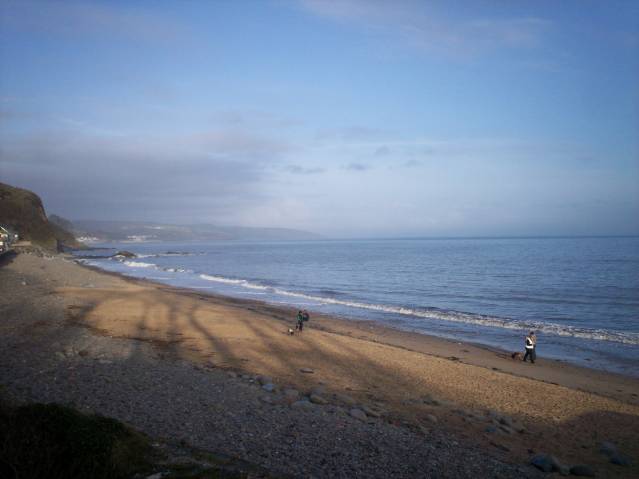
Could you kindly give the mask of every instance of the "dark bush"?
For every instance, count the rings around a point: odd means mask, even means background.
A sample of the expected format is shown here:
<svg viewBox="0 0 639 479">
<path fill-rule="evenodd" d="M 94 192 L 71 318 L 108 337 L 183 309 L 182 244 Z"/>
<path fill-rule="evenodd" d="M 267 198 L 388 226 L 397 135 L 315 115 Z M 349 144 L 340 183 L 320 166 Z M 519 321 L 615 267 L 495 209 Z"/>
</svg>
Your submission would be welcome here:
<svg viewBox="0 0 639 479">
<path fill-rule="evenodd" d="M 0 407 L 0 477 L 20 479 L 64 479 L 86 478 L 105 479 L 129 478 L 137 472 L 146 471 L 149 465 L 150 447 L 145 437 L 116 420 L 96 415 L 85 415 L 73 409 L 55 404 L 33 404 L 12 409 Z"/>
</svg>

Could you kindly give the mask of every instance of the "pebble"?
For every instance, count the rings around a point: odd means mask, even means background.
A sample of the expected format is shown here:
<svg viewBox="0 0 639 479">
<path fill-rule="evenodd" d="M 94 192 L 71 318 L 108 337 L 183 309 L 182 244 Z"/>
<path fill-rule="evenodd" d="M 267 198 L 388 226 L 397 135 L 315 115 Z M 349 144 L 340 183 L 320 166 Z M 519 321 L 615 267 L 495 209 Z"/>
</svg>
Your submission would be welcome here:
<svg viewBox="0 0 639 479">
<path fill-rule="evenodd" d="M 434 398 L 429 395 L 426 396 L 422 398 L 422 400 L 423 403 L 428 405 L 437 406 L 441 405 L 441 402 L 438 400 Z"/>
<path fill-rule="evenodd" d="M 317 394 L 311 394 L 309 400 L 315 404 L 324 405 L 328 404 L 328 401 L 324 398 L 321 396 Z"/>
<path fill-rule="evenodd" d="M 490 441 L 490 444 L 499 449 L 505 452 L 509 452 L 511 450 L 509 447 L 499 443 L 492 441 Z"/>
<path fill-rule="evenodd" d="M 336 394 L 335 397 L 338 401 L 347 405 L 354 405 L 357 403 L 356 400 L 351 397 L 347 395 L 341 394 Z"/>
<path fill-rule="evenodd" d="M 435 415 L 431 414 L 427 414 L 426 417 L 429 421 L 433 423 L 437 423 L 438 422 L 438 418 Z"/>
<path fill-rule="evenodd" d="M 366 415 L 371 417 L 378 418 L 381 416 L 381 412 L 373 409 L 368 406 L 362 404 L 361 408 L 366 414 Z"/>
<path fill-rule="evenodd" d="M 314 372 L 314 370 L 310 368 L 302 368 L 301 367 L 300 372 L 308 374 L 313 374 Z"/>
<path fill-rule="evenodd" d="M 631 461 L 625 456 L 619 453 L 614 453 L 610 458 L 610 462 L 613 464 L 621 466 L 629 466 L 631 465 Z"/>
<path fill-rule="evenodd" d="M 283 390 L 284 400 L 290 403 L 294 402 L 298 400 L 300 395 L 298 391 L 296 389 L 288 388 L 288 389 Z"/>
<path fill-rule="evenodd" d="M 262 385 L 262 389 L 268 392 L 272 392 L 276 390 L 276 386 L 272 383 L 267 383 Z"/>
<path fill-rule="evenodd" d="M 560 462 L 556 457 L 551 455 L 550 457 L 553 471 L 555 471 L 559 472 L 561 476 L 566 476 L 570 475 L 570 467 Z"/>
<path fill-rule="evenodd" d="M 498 418 L 499 423 L 506 426 L 511 427 L 513 426 L 513 422 L 511 418 L 507 416 L 502 416 Z"/>
<path fill-rule="evenodd" d="M 607 456 L 611 456 L 614 454 L 618 452 L 617 447 L 615 444 L 609 441 L 603 441 L 600 445 L 600 449 L 599 449 L 601 453 Z"/>
<path fill-rule="evenodd" d="M 273 382 L 272 378 L 271 378 L 267 376 L 258 376 L 257 380 L 261 385 L 272 384 Z"/>
<path fill-rule="evenodd" d="M 366 421 L 367 420 L 367 416 L 365 412 L 360 409 L 356 408 L 352 408 L 349 412 L 349 414 L 353 417 L 362 421 Z"/>
<path fill-rule="evenodd" d="M 577 476 L 590 477 L 595 477 L 595 474 L 593 470 L 590 466 L 581 464 L 583 465 L 576 465 L 571 467 L 570 470 L 570 474 Z"/>
<path fill-rule="evenodd" d="M 531 459 L 530 464 L 540 470 L 544 472 L 552 472 L 553 468 L 553 464 L 552 457 L 546 454 L 537 454 Z"/>
<path fill-rule="evenodd" d="M 324 395 L 326 391 L 324 386 L 321 385 L 316 387 L 311 391 L 311 394 L 322 396 Z"/>
<path fill-rule="evenodd" d="M 299 400 L 292 403 L 290 407 L 294 409 L 309 409 L 313 407 L 313 405 L 309 400 L 303 399 L 304 400 Z"/>
</svg>

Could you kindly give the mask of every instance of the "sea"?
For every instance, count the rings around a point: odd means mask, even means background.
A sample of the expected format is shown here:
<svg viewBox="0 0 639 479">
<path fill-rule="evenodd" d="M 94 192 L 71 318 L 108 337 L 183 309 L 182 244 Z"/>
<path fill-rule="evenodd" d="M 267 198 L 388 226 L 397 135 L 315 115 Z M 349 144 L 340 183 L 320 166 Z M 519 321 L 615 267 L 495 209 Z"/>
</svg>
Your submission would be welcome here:
<svg viewBox="0 0 639 479">
<path fill-rule="evenodd" d="M 372 320 L 389 327 L 512 351 L 523 351 L 524 335 L 533 329 L 538 337 L 537 356 L 639 377 L 639 237 L 568 237 L 563 238 L 358 239 L 354 240 L 280 241 L 249 241 L 113 243 L 98 245 L 101 249 L 76 252 L 79 261 L 110 271 L 180 287 L 306 309 L 312 313 L 324 313 L 355 321 Z M 108 257 L 121 249 L 136 253 L 136 258 Z"/>
</svg>

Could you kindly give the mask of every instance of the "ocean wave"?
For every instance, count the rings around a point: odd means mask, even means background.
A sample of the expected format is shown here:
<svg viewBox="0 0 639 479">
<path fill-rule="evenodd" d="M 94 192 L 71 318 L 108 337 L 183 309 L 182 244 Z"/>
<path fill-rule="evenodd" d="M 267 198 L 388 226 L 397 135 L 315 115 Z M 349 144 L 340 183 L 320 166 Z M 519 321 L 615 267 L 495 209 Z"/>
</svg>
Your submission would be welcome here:
<svg viewBox="0 0 639 479">
<path fill-rule="evenodd" d="M 271 290 L 275 293 L 277 291 L 274 287 L 265 286 L 245 280 L 241 279 L 235 279 L 218 276 L 209 275 L 205 274 L 201 274 L 200 278 L 208 281 L 212 281 L 225 284 L 230 284 L 240 286 L 246 288 L 262 290 Z"/>
<path fill-rule="evenodd" d="M 177 267 L 173 268 L 169 267 L 167 268 L 163 268 L 163 271 L 177 273 L 193 273 L 193 271 L 189 269 Z"/>
<path fill-rule="evenodd" d="M 165 257 L 186 256 L 190 256 L 201 255 L 204 253 L 182 252 L 172 251 L 168 251 L 164 253 L 142 254 L 138 254 L 137 257 L 140 258 L 150 258 Z"/>
<path fill-rule="evenodd" d="M 437 320 L 516 330 L 533 330 L 547 334 L 584 339 L 609 341 L 632 345 L 639 345 L 639 333 L 621 332 L 599 329 L 582 328 L 539 321 L 523 321 L 506 318 L 453 311 L 446 311 L 433 308 L 418 309 L 408 307 L 362 302 L 308 294 L 285 290 L 280 288 L 265 286 L 242 279 L 236 279 L 219 276 L 201 274 L 200 278 L 210 281 L 252 289 L 265 290 L 278 295 L 307 300 L 326 305 L 333 305 L 400 315 L 429 320 Z"/>
<path fill-rule="evenodd" d="M 122 263 L 129 267 L 142 268 L 149 268 L 156 267 L 156 265 L 152 263 L 139 262 L 135 261 L 125 261 Z"/>
</svg>

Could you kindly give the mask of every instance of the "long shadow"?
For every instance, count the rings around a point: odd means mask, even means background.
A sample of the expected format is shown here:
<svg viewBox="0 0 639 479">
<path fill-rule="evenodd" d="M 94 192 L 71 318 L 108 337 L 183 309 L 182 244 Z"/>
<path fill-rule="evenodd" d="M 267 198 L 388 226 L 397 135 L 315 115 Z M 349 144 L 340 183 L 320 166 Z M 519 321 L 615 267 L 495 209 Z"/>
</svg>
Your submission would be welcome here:
<svg viewBox="0 0 639 479">
<path fill-rule="evenodd" d="M 243 308 L 238 302 L 237 317 L 222 317 L 213 313 L 218 304 L 199 300 L 197 295 L 184 296 L 170 292 L 161 293 L 153 300 L 142 291 L 116 292 L 103 294 L 104 300 L 75 309 L 74 320 L 109 335 L 109 330 L 92 325 L 93 317 L 102 306 L 114 301 L 136 301 L 139 306 L 129 319 L 132 327 L 123 337 L 151 342 L 155 345 L 167 344 L 174 356 L 191 361 L 197 353 L 206 361 L 213 352 L 215 365 L 283 377 L 287 380 L 296 380 L 303 385 L 317 380 L 299 373 L 300 362 L 306 354 L 318 361 L 317 369 L 330 368 L 335 376 L 347 378 L 356 397 L 363 398 L 373 392 L 376 397 L 385 399 L 391 407 L 403 407 L 404 418 L 420 421 L 426 413 L 443 411 L 420 402 L 420 395 L 428 392 L 428 381 L 418 387 L 416 382 L 419 378 L 408 375 L 404 378 L 395 376 L 396 369 L 356 347 L 360 339 L 331 335 L 333 343 L 326 346 L 313 341 L 313 331 L 308 331 L 306 336 L 291 338 L 291 349 L 286 350 L 276 338 L 277 333 L 286 336 L 285 327 L 291 321 L 280 313 L 265 316 L 259 308 Z M 519 454 L 525 454 L 526 448 L 538 451 L 548 448 L 567 450 L 566 459 L 575 462 L 582 461 L 587 451 L 598 441 L 606 439 L 625 443 L 630 455 L 638 450 L 632 433 L 639 429 L 639 415 L 619 413 L 611 410 L 600 409 L 583 414 L 574 415 L 565 420 L 558 421 L 537 417 L 524 434 L 511 436 L 493 436 L 483 431 L 486 425 L 481 423 L 464 427 L 474 427 L 476 441 L 508 443 Z M 215 336 L 215 321 L 231 322 L 248 331 L 243 340 L 254 340 L 255 354 L 248 356 L 253 359 L 247 364 L 228 338 Z M 393 391 L 378 391 L 374 385 L 393 376 Z M 260 353 L 271 358 L 270 370 L 264 370 L 267 366 L 258 363 Z M 598 435 L 599 430 L 616 430 L 614 437 L 604 438 Z M 412 397 L 418 401 L 411 405 L 399 405 L 401 397 Z M 139 353 L 134 341 L 129 360 L 135 359 Z M 530 417 L 516 415 L 514 419 L 530 424 Z M 496 389 L 502 386 L 499 374 L 494 372 Z M 456 420 L 452 417 L 445 427 L 455 428 Z M 165 316 L 162 322 L 153 317 L 160 312 Z M 446 411 L 442 417 L 450 418 L 453 413 Z M 188 349 L 200 345 L 199 353 Z M 605 462 L 597 465 L 607 471 Z M 393 349 L 386 344 L 374 346 Z M 339 389 L 341 384 L 333 384 L 333 389 Z M 227 308 L 225 313 L 233 316 L 232 311 Z M 319 334 L 332 335 L 319 330 Z"/>
</svg>

